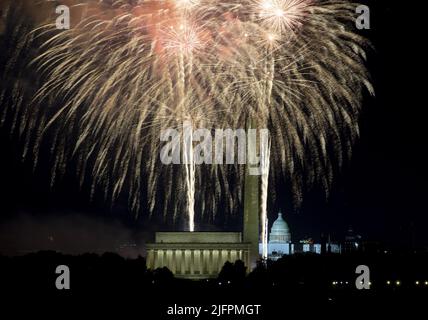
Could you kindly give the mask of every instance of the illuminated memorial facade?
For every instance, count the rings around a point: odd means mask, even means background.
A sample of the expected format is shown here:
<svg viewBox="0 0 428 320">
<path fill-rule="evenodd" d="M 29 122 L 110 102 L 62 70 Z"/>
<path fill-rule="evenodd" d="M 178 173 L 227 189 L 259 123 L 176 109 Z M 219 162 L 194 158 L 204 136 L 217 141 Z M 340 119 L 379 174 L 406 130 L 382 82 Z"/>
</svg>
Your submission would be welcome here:
<svg viewBox="0 0 428 320">
<path fill-rule="evenodd" d="M 247 174 L 245 178 L 244 204 L 243 225 L 243 232 L 157 232 L 155 235 L 155 243 L 147 244 L 147 267 L 152 270 L 162 267 L 166 267 L 171 270 L 176 277 L 195 279 L 216 277 L 226 261 L 233 262 L 238 260 L 242 260 L 249 271 L 254 269 L 259 258 L 259 187 L 260 181 L 258 176 Z"/>
<path fill-rule="evenodd" d="M 242 242 L 242 234 L 239 232 L 157 232 L 156 235 L 155 243 L 147 245 L 147 267 L 153 270 L 160 267 L 166 267 L 172 271 L 176 277 L 197 279 L 202 278 L 208 278 L 217 276 L 226 261 L 234 262 L 237 260 L 242 260 L 246 266 L 250 265 L 250 244 Z"/>
</svg>

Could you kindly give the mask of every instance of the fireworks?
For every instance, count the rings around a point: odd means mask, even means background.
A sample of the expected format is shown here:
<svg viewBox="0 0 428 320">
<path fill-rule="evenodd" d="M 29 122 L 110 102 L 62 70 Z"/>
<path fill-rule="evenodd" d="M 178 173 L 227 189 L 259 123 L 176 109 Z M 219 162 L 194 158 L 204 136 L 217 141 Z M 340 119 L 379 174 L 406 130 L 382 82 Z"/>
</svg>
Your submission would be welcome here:
<svg viewBox="0 0 428 320">
<path fill-rule="evenodd" d="M 234 213 L 241 202 L 244 166 L 196 166 L 189 158 L 184 166 L 164 166 L 159 159 L 161 130 L 169 128 L 178 128 L 188 119 L 195 128 L 246 128 L 250 119 L 260 128 L 267 128 L 271 131 L 269 170 L 270 187 L 283 180 L 291 183 L 296 203 L 301 202 L 301 191 L 307 185 L 320 183 L 328 193 L 335 171 L 349 154 L 358 133 L 358 118 L 364 90 L 373 91 L 364 65 L 366 40 L 353 32 L 356 5 L 346 1 L 286 0 L 234 1 L 192 0 L 160 1 L 76 1 L 80 17 L 70 30 L 58 31 L 53 23 L 40 25 L 30 33 L 21 34 L 21 49 L 42 42 L 31 64 L 37 72 L 40 85 L 32 100 L 24 105 L 22 83 L 2 90 L 1 97 L 13 91 L 14 110 L 4 109 L 4 114 L 11 111 L 21 118 L 19 130 L 26 138 L 25 157 L 33 156 L 36 164 L 42 144 L 48 144 L 53 155 L 52 183 L 74 162 L 82 183 L 89 177 L 93 190 L 102 189 L 111 202 L 127 191 L 132 209 L 139 213 L 142 194 L 148 199 L 147 210 L 151 213 L 160 211 L 175 218 L 182 212 L 188 212 L 190 229 L 192 228 L 196 203 L 200 215 L 214 216 L 220 202 L 228 213 Z M 265 189 L 264 198 L 267 203 L 268 193 Z"/>
<path fill-rule="evenodd" d="M 273 30 L 276 33 L 286 35 L 287 32 L 292 33 L 294 29 L 299 27 L 307 12 L 306 10 L 310 4 L 310 1 L 306 0 L 261 0 L 255 4 L 255 15 L 258 16 L 259 20 L 263 27 Z"/>
</svg>

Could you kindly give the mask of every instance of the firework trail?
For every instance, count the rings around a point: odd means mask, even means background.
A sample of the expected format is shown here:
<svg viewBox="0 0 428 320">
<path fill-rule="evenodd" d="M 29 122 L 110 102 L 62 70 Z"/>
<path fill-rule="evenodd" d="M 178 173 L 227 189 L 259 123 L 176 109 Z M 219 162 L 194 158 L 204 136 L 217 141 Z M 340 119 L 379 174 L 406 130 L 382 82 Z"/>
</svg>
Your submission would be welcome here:
<svg viewBox="0 0 428 320">
<path fill-rule="evenodd" d="M 268 215 L 267 211 L 268 197 L 268 184 L 269 180 L 270 158 L 270 141 L 263 144 L 261 152 L 261 168 L 262 172 L 261 177 L 261 220 L 262 230 L 261 234 L 262 244 L 262 258 L 267 260 L 268 254 Z"/>
<path fill-rule="evenodd" d="M 194 152 L 192 140 L 193 140 L 193 134 L 192 129 L 190 123 L 185 123 L 184 127 L 185 137 L 183 140 L 183 157 L 185 169 L 186 194 L 187 198 L 187 207 L 188 219 L 189 231 L 193 232 L 195 227 L 194 220 L 194 207 L 195 185 L 195 165 Z"/>
<path fill-rule="evenodd" d="M 37 6 L 53 6 L 48 1 L 42 1 L 30 5 L 23 2 L 2 0 L 2 21 L 6 26 L 2 40 L 11 50 L 1 54 L 3 86 L 0 93 L 1 121 L 12 117 L 10 129 L 23 137 L 25 158 L 32 159 L 36 165 L 43 146 L 47 144 L 52 154 L 52 184 L 74 163 L 82 184 L 89 179 L 93 190 L 103 190 L 108 201 L 114 201 L 122 194 L 129 194 L 130 207 L 138 214 L 142 195 L 148 199 L 147 209 L 150 214 L 157 212 L 177 218 L 180 212 L 188 212 L 190 230 L 194 224 L 195 204 L 199 204 L 199 214 L 214 218 L 219 203 L 224 203 L 226 212 L 234 214 L 241 203 L 244 167 L 223 165 L 195 166 L 193 156 L 187 157 L 184 166 L 163 166 L 159 159 L 160 146 L 159 133 L 166 128 L 180 128 L 185 121 L 191 121 L 194 128 L 244 128 L 251 118 L 259 128 L 269 128 L 271 140 L 269 174 L 271 202 L 275 200 L 275 182 L 287 181 L 293 189 L 294 203 L 300 204 L 304 188 L 318 183 L 328 192 L 334 176 L 350 153 L 358 133 L 358 119 L 364 92 L 374 93 L 364 64 L 367 41 L 354 32 L 356 4 L 347 1 L 323 0 L 256 0 L 234 1 L 193 0 L 159 1 L 66 1 L 72 6 L 73 27 L 69 30 L 57 31 L 52 19 L 41 17 L 28 18 Z M 26 18 L 17 18 L 19 9 L 30 12 Z M 31 74 L 33 85 L 29 86 L 27 73 Z"/>
</svg>

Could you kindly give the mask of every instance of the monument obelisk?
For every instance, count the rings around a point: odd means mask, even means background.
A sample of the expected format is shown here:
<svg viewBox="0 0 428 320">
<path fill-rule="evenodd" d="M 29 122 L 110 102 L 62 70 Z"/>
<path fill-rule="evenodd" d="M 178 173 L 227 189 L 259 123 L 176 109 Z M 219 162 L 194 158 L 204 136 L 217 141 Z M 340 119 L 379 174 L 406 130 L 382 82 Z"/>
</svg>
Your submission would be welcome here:
<svg viewBox="0 0 428 320">
<path fill-rule="evenodd" d="M 260 207 L 259 200 L 260 175 L 250 175 L 250 168 L 254 167 L 255 170 L 259 165 L 252 165 L 249 160 L 253 155 L 247 154 L 247 162 L 245 170 L 244 195 L 244 208 L 243 231 L 243 242 L 250 244 L 249 257 L 249 263 L 248 267 L 249 271 L 255 268 L 259 257 L 259 211 Z M 254 128 L 254 124 L 252 120 L 249 128 Z M 247 150 L 256 150 L 256 148 L 247 148 Z"/>
</svg>

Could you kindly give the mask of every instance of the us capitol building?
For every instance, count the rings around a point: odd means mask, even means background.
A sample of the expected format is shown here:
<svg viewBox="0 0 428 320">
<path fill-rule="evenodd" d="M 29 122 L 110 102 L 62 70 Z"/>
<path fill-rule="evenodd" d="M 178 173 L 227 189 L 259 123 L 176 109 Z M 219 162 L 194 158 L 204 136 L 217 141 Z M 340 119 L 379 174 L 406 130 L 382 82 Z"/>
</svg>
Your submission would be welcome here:
<svg viewBox="0 0 428 320">
<path fill-rule="evenodd" d="M 284 219 L 282 213 L 278 213 L 278 217 L 273 224 L 269 236 L 269 240 L 267 247 L 268 259 L 275 260 L 279 259 L 284 255 L 288 255 L 296 253 L 312 253 L 321 254 L 323 249 L 323 244 L 319 243 L 315 243 L 310 239 L 301 241 L 297 243 L 293 243 L 291 240 L 291 235 L 289 227 L 287 223 Z M 337 253 L 341 253 L 341 249 L 340 245 L 332 243 L 328 239 L 325 244 L 325 248 L 326 252 Z M 259 243 L 259 252 L 261 253 L 263 249 L 263 244 Z"/>
</svg>

